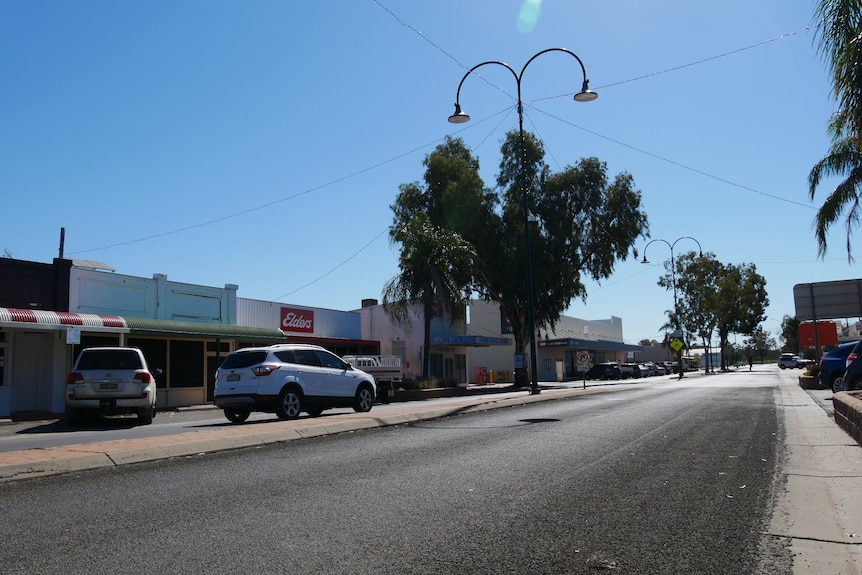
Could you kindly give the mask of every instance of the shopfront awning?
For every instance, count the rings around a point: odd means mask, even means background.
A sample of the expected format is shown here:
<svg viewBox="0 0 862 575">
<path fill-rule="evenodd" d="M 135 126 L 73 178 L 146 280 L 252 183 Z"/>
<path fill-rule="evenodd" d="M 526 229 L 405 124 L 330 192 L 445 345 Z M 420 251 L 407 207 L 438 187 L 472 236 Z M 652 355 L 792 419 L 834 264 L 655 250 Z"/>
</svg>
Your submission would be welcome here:
<svg viewBox="0 0 862 575">
<path fill-rule="evenodd" d="M 129 329 L 125 319 L 119 316 L 23 309 L 7 308 L 0 308 L 0 327 L 15 328 L 48 329 L 62 329 L 77 328 L 82 331 L 95 332 L 128 333 Z"/>
<path fill-rule="evenodd" d="M 204 323 L 143 318 L 125 318 L 131 335 L 150 335 L 190 337 L 214 339 L 234 339 L 280 343 L 287 343 L 287 338 L 283 332 L 276 328 L 266 328 Z"/>
<path fill-rule="evenodd" d="M 472 335 L 470 336 L 438 337 L 432 337 L 429 342 L 431 346 L 454 346 L 477 347 L 500 346 L 508 345 L 512 343 L 509 338 L 505 338 L 482 336 Z"/>
<path fill-rule="evenodd" d="M 637 345 L 627 344 L 623 342 L 598 339 L 593 340 L 589 339 L 575 338 L 562 338 L 564 339 L 539 340 L 537 345 L 541 348 L 570 348 L 590 350 L 619 351 L 643 351 L 643 346 Z"/>
</svg>

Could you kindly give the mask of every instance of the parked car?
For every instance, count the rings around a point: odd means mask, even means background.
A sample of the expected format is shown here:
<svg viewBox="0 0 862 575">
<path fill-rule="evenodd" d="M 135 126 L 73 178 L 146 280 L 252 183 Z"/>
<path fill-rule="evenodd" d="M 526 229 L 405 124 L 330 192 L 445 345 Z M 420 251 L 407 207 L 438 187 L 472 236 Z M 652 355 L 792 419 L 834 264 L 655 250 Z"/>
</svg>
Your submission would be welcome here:
<svg viewBox="0 0 862 575">
<path fill-rule="evenodd" d="M 660 364 L 664 369 L 665 375 L 671 375 L 673 372 L 673 363 L 670 361 L 663 361 L 665 362 L 660 362 Z"/>
<path fill-rule="evenodd" d="M 637 364 L 637 366 L 639 373 L 638 377 L 642 377 L 643 378 L 648 377 L 652 374 L 650 370 L 645 364 L 641 363 L 642 364 Z"/>
<path fill-rule="evenodd" d="M 642 377 L 641 368 L 639 364 L 629 362 L 631 363 L 624 363 L 620 365 L 621 373 L 621 378 L 637 378 Z"/>
<path fill-rule="evenodd" d="M 831 389 L 834 394 L 845 389 L 844 376 L 846 368 L 846 360 L 857 344 L 857 342 L 848 342 L 840 345 L 836 348 L 823 355 L 820 362 L 820 371 L 819 376 L 821 388 Z"/>
<path fill-rule="evenodd" d="M 659 368 L 659 366 L 653 362 L 645 362 L 643 365 L 648 371 L 649 376 L 655 376 L 664 374 L 664 368 Z"/>
<path fill-rule="evenodd" d="M 316 418 L 326 409 L 337 407 L 351 407 L 358 412 L 371 411 L 376 395 L 376 384 L 373 376 L 352 366 L 341 358 L 319 346 L 302 344 L 278 344 L 267 347 L 245 348 L 230 353 L 216 372 L 214 404 L 223 409 L 227 419 L 234 423 L 243 423 L 253 411 L 275 413 L 281 420 L 294 419 L 303 411 Z"/>
<path fill-rule="evenodd" d="M 589 369 L 586 374 L 586 379 L 611 380 L 617 380 L 622 378 L 622 371 L 619 365 L 615 362 L 597 363 Z"/>
<path fill-rule="evenodd" d="M 141 350 L 133 347 L 95 347 L 83 349 L 79 354 L 72 371 L 67 377 L 65 405 L 65 414 L 70 425 L 78 425 L 84 416 L 90 414 L 119 415 L 135 413 L 142 424 L 151 424 L 156 412 L 156 381 L 153 373 L 160 374 L 161 370 L 151 371 Z"/>
<path fill-rule="evenodd" d="M 806 369 L 816 364 L 815 360 L 797 357 L 797 367 L 802 369 Z"/>
<path fill-rule="evenodd" d="M 844 383 L 846 391 L 853 391 L 862 389 L 862 339 L 854 345 L 854 346 L 845 361 L 845 366 Z"/>
<path fill-rule="evenodd" d="M 778 359 L 777 364 L 779 368 L 784 369 L 790 368 L 794 368 L 798 367 L 798 362 L 800 358 L 796 355 L 791 353 L 782 353 Z"/>
</svg>

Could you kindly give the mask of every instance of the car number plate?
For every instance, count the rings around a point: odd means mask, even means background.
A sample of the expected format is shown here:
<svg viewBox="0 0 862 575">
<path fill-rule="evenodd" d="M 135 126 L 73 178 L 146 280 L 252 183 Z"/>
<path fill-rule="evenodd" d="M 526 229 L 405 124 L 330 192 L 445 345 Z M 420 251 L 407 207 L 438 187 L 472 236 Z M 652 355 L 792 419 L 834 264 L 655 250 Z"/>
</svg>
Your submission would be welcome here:
<svg viewBox="0 0 862 575">
<path fill-rule="evenodd" d="M 227 377 L 227 381 L 239 381 L 241 378 L 240 374 L 229 374 Z"/>
<path fill-rule="evenodd" d="M 104 390 L 114 390 L 118 389 L 118 383 L 114 382 L 110 383 L 100 383 L 99 388 L 99 389 Z"/>
</svg>

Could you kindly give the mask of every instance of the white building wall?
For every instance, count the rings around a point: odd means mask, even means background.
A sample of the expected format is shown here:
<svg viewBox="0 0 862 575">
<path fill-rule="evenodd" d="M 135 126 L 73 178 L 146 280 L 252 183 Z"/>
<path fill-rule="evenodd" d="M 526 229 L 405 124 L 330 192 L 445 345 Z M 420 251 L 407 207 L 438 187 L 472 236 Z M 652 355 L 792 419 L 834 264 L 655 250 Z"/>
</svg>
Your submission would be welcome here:
<svg viewBox="0 0 862 575">
<path fill-rule="evenodd" d="M 73 267 L 70 273 L 70 296 L 69 311 L 79 313 L 90 313 L 128 317 L 236 325 L 236 294 L 238 287 L 232 283 L 221 288 L 169 281 L 165 274 L 156 274 L 150 279 L 90 269 Z"/>
<path fill-rule="evenodd" d="M 236 298 L 237 324 L 244 326 L 282 329 L 290 336 L 291 332 L 307 336 L 358 339 L 362 339 L 361 320 L 360 314 L 354 311 L 342 311 L 320 308 L 316 308 L 292 304 L 244 298 Z M 308 312 L 303 319 L 313 318 L 312 332 L 298 332 L 287 326 L 281 326 L 282 308 Z"/>
<path fill-rule="evenodd" d="M 158 304 L 156 285 L 155 281 L 150 279 L 72 267 L 70 274 L 70 294 L 69 311 L 79 313 L 88 313 L 108 315 L 117 315 L 125 317 L 157 318 Z"/>
<path fill-rule="evenodd" d="M 419 379 L 422 375 L 422 359 L 424 343 L 424 331 L 423 318 L 418 308 L 413 312 L 411 326 L 406 328 L 393 322 L 386 313 L 382 305 L 374 305 L 358 310 L 361 316 L 362 338 L 380 341 L 381 355 L 402 355 L 405 379 Z M 449 337 L 465 335 L 465 325 L 452 325 L 447 317 L 434 317 L 431 323 L 431 337 Z M 432 352 L 436 352 L 432 346 Z M 447 350 L 450 354 L 453 350 Z"/>
<path fill-rule="evenodd" d="M 468 373 L 473 374 L 475 367 L 484 367 L 497 373 L 501 370 L 508 370 L 511 374 L 515 368 L 515 350 L 514 337 L 503 330 L 499 306 L 498 304 L 481 300 L 471 300 L 470 306 L 469 322 L 467 326 L 469 335 L 496 337 L 512 337 L 510 345 L 473 348 L 468 358 Z M 539 339 L 558 339 L 573 338 L 598 341 L 599 340 L 623 343 L 622 319 L 614 316 L 606 320 L 585 320 L 578 318 L 562 316 L 553 330 L 539 330 Z M 557 379 L 555 360 L 564 359 L 564 350 L 555 348 L 543 348 L 537 346 L 537 357 L 538 377 L 539 381 L 553 381 Z M 609 360 L 617 359 L 625 361 L 625 352 L 606 352 Z M 529 357 L 530 350 L 528 344 L 525 353 L 524 361 L 526 366 L 530 366 Z M 549 365 L 545 366 L 545 360 L 550 360 Z"/>
</svg>

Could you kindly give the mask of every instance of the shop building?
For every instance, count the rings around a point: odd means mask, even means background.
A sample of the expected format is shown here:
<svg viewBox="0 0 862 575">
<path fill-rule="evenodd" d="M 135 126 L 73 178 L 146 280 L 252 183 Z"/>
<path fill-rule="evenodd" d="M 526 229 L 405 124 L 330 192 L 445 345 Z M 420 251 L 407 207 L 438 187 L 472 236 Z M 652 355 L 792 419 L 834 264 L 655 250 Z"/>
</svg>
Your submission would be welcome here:
<svg viewBox="0 0 862 575">
<path fill-rule="evenodd" d="M 643 350 L 642 346 L 624 343 L 621 318 L 615 317 L 605 320 L 586 320 L 562 315 L 553 329 L 537 330 L 537 362 L 538 381 L 556 381 L 576 379 L 578 375 L 578 352 L 587 352 L 590 366 L 597 363 L 616 361 L 621 362 L 632 361 L 635 353 Z M 499 372 L 512 373 L 515 365 L 515 347 L 510 326 L 498 304 L 474 299 L 470 304 L 468 331 L 471 336 L 500 337 L 509 334 L 510 345 L 500 346 L 478 347 L 471 351 L 469 368 L 471 374 L 492 373 L 496 376 Z M 523 365 L 530 366 L 529 360 L 525 356 Z M 528 345 L 524 355 L 530 354 Z"/>
<path fill-rule="evenodd" d="M 0 418 L 23 412 L 63 413 L 66 377 L 80 348 L 101 345 L 127 345 L 142 348 L 151 367 L 163 370 L 157 377 L 157 405 L 161 408 L 209 403 L 212 399 L 215 371 L 227 354 L 239 348 L 291 342 L 317 343 L 339 355 L 401 355 L 405 379 L 421 379 L 425 324 L 418 308 L 407 328 L 392 321 L 376 299 L 363 300 L 361 309 L 342 311 L 237 297 L 238 285 L 228 284 L 221 288 L 170 281 L 163 273 L 147 278 L 118 274 L 104 263 L 57 258 L 50 264 L 0 258 Z M 429 376 L 454 383 L 485 383 L 494 375 L 495 382 L 513 382 L 515 362 L 514 339 L 497 304 L 474 299 L 469 305 L 467 319 L 453 322 L 441 313 L 431 319 Z M 562 316 L 554 329 L 538 333 L 538 380 L 551 381 L 575 377 L 578 352 L 589 351 L 590 362 L 625 361 L 643 348 L 623 343 L 621 318 L 588 321 Z"/>
<path fill-rule="evenodd" d="M 287 341 L 284 333 L 276 328 L 236 326 L 236 284 L 218 288 L 169 281 L 163 273 L 146 278 L 117 274 L 104 263 L 56 258 L 51 265 L 0 257 L 0 417 L 23 412 L 63 413 L 66 378 L 79 348 L 100 345 L 130 345 L 143 349 L 151 367 L 163 370 L 157 377 L 157 406 L 162 407 L 206 403 L 212 396 L 215 370 L 228 352 L 239 347 Z"/>
</svg>

